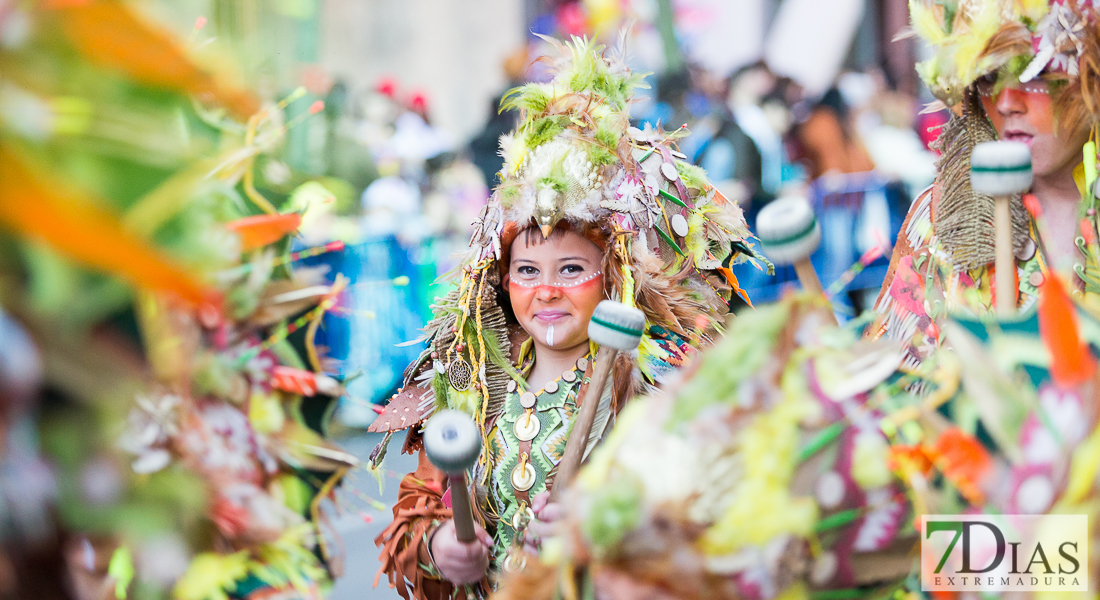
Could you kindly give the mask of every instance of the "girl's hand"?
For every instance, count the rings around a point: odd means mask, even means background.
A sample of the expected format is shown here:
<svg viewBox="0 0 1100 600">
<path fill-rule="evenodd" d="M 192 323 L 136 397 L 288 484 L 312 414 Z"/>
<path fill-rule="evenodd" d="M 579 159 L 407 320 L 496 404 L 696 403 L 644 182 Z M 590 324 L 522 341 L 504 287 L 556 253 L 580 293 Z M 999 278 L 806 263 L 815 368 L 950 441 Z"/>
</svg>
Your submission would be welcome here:
<svg viewBox="0 0 1100 600">
<path fill-rule="evenodd" d="M 493 543 L 491 538 L 481 526 L 475 523 L 476 542 L 464 543 L 458 541 L 453 520 L 446 520 L 435 532 L 430 539 L 431 555 L 437 568 L 444 579 L 458 585 L 472 584 L 481 580 L 486 574 L 489 563 L 489 550 Z"/>
<path fill-rule="evenodd" d="M 526 531 L 525 546 L 525 551 L 532 554 L 538 554 L 543 539 L 553 536 L 557 531 L 557 523 L 564 515 L 564 508 L 559 503 L 549 503 L 549 492 L 543 492 L 533 497 L 531 507 L 536 517 L 529 524 Z"/>
</svg>

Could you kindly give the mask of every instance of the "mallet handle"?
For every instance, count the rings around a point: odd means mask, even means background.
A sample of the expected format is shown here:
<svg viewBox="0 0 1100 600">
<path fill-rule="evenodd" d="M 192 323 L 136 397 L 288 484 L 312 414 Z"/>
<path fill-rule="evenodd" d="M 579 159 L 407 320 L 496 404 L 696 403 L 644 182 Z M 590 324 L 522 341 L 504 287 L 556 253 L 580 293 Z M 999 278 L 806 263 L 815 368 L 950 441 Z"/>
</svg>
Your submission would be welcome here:
<svg viewBox="0 0 1100 600">
<path fill-rule="evenodd" d="M 591 433 L 598 407 L 602 398 L 604 387 L 617 353 L 616 349 L 606 346 L 601 346 L 597 354 L 595 366 L 592 377 L 583 398 L 577 398 L 581 403 L 580 409 L 572 427 L 563 455 L 558 464 L 556 477 L 550 495 L 550 502 L 555 502 L 572 481 L 580 467 Z"/>
<path fill-rule="evenodd" d="M 805 292 L 818 296 L 825 296 L 825 293 L 815 269 L 812 264 L 810 258 L 806 257 L 795 262 L 794 265 L 797 276 Z M 835 322 L 835 315 L 830 311 Z"/>
<path fill-rule="evenodd" d="M 999 317 L 1006 317 L 1014 314 L 1016 297 L 1015 282 L 1016 271 L 1012 244 L 1012 231 L 1010 209 L 1011 198 L 1007 196 L 997 196 L 995 200 L 995 270 L 996 312 Z"/>
<path fill-rule="evenodd" d="M 803 258 L 794 263 L 797 276 L 804 290 L 809 293 L 817 295 L 824 295 L 824 291 L 818 276 L 809 258 Z"/>
<path fill-rule="evenodd" d="M 451 494 L 452 516 L 455 526 L 457 541 L 465 543 L 470 543 L 476 540 L 475 528 L 468 487 L 464 473 L 448 473 Z"/>
</svg>

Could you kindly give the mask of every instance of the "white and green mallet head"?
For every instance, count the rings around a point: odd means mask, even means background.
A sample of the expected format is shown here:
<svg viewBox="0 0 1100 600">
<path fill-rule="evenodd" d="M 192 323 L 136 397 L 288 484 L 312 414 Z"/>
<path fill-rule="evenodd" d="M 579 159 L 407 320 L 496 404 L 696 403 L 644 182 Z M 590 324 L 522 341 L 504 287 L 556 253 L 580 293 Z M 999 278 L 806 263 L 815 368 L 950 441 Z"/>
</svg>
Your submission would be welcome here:
<svg viewBox="0 0 1100 600">
<path fill-rule="evenodd" d="M 427 423 L 424 430 L 423 441 L 425 451 L 432 464 L 446 473 L 463 473 L 475 464 L 481 452 L 482 440 L 478 427 L 472 418 L 465 413 L 455 410 L 443 410 L 436 413 Z"/>
<path fill-rule="evenodd" d="M 601 345 L 624 351 L 632 350 L 638 347 L 645 330 L 645 314 L 640 310 L 615 301 L 605 300 L 598 304 L 592 316 L 588 326 L 588 335 L 591 340 Z"/>
<path fill-rule="evenodd" d="M 1028 146 L 1020 142 L 993 141 L 976 144 L 971 156 L 971 187 L 977 193 L 993 196 L 1009 196 L 1027 191 L 1031 187 L 1032 179 L 1031 152 Z"/>
<path fill-rule="evenodd" d="M 762 208 L 757 217 L 756 233 L 764 253 L 774 264 L 789 265 L 809 258 L 819 246 L 821 241 L 821 228 L 810 204 L 804 197 L 793 195 L 780 197 Z"/>
</svg>

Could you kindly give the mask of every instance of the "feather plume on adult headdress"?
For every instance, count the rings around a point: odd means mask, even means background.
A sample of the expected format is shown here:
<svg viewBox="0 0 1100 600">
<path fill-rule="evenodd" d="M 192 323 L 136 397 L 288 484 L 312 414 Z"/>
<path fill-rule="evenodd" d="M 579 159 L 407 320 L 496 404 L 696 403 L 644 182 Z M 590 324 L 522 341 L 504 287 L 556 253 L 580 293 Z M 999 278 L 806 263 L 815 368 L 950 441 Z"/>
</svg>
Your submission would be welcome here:
<svg viewBox="0 0 1100 600">
<path fill-rule="evenodd" d="M 916 65 L 918 72 L 937 98 L 952 107 L 962 101 L 964 90 L 980 77 L 1007 67 L 1013 76 L 1025 83 L 1045 72 L 1069 80 L 1068 85 L 1058 92 L 1059 112 L 1062 123 L 1073 129 L 1098 112 L 1100 96 L 1100 62 L 1096 50 L 1100 49 L 1100 21 L 1095 0 L 910 0 L 912 32 L 932 46 L 932 57 Z"/>
<path fill-rule="evenodd" d="M 949 106 L 953 106 L 962 100 L 963 91 L 976 79 L 999 68 L 1019 53 L 1021 43 L 1026 47 L 1030 42 L 1030 31 L 1019 20 L 1021 12 L 1031 15 L 1040 14 L 1033 0 L 910 0 L 910 7 L 912 31 L 932 46 L 932 57 L 916 65 L 918 72 L 936 97 Z"/>
</svg>

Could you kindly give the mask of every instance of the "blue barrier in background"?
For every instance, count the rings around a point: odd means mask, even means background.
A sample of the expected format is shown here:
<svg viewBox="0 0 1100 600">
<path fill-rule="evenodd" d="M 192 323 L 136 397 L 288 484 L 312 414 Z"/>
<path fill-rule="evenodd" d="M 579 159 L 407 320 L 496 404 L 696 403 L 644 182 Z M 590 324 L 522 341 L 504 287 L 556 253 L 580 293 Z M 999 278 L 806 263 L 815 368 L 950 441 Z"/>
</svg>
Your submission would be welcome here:
<svg viewBox="0 0 1100 600">
<path fill-rule="evenodd" d="M 818 179 L 809 188 L 810 199 L 822 229 L 822 244 L 810 259 L 826 289 L 859 260 L 860 256 L 881 240 L 892 246 L 907 213 L 910 201 L 902 184 L 872 172 L 846 175 L 832 175 Z M 747 263 L 734 266 L 732 270 L 754 304 L 775 302 L 789 289 L 799 286 L 794 266 L 777 266 L 773 277 Z M 844 291 L 832 300 L 841 317 L 852 317 L 857 311 L 869 309 L 887 273 L 890 257 L 888 252 L 869 265 L 850 282 Z M 751 229 L 756 230 L 755 223 L 760 207 L 754 206 L 745 213 Z"/>
</svg>

